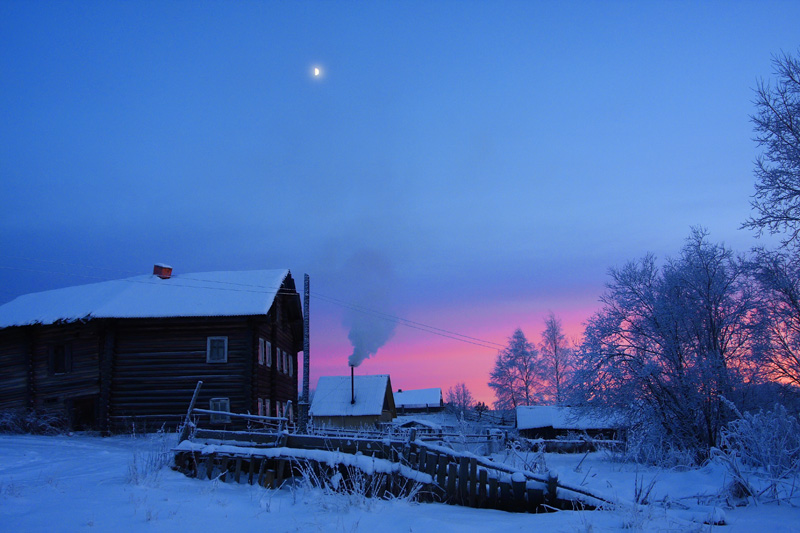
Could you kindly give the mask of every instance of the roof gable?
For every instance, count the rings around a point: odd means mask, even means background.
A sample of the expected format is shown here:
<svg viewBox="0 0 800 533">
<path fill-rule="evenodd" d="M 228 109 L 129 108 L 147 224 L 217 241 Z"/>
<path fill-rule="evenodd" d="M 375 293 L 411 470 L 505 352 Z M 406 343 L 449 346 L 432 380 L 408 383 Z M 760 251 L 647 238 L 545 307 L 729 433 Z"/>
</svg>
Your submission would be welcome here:
<svg viewBox="0 0 800 533">
<path fill-rule="evenodd" d="M 24 295 L 0 306 L 0 328 L 33 324 L 51 324 L 57 322 L 96 318 L 141 318 L 223 316 L 242 316 L 267 314 L 281 285 L 290 274 L 287 269 L 273 270 L 214 272 L 174 275 L 166 280 L 154 275 L 145 275 Z"/>
<path fill-rule="evenodd" d="M 388 375 L 366 375 L 354 377 L 355 403 L 351 404 L 351 376 L 324 376 L 319 378 L 317 386 L 309 413 L 313 416 L 354 416 L 381 415 L 387 396 L 391 401 L 391 383 Z"/>
</svg>

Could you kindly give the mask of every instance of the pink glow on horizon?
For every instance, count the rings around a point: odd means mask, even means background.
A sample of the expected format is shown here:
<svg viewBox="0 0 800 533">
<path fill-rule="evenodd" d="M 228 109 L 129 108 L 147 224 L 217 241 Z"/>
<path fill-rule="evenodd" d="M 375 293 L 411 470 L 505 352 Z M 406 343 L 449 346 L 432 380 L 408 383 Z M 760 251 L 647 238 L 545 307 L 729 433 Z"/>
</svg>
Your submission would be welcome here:
<svg viewBox="0 0 800 533">
<path fill-rule="evenodd" d="M 356 374 L 390 374 L 393 390 L 439 387 L 445 395 L 447 389 L 460 382 L 465 382 L 475 399 L 491 405 L 496 397 L 487 383 L 499 349 L 482 347 L 405 326 L 398 325 L 392 338 L 378 352 L 355 369 Z M 538 343 L 550 307 L 545 308 L 506 303 L 505 305 L 486 305 L 480 308 L 437 309 L 429 308 L 417 310 L 404 316 L 411 320 L 499 344 L 504 346 L 517 327 L 521 328 L 530 342 Z M 324 375 L 348 375 L 347 357 L 353 352 L 338 309 L 325 309 L 326 313 L 316 312 L 312 306 L 311 387 L 315 387 L 317 379 Z M 561 320 L 565 334 L 569 340 L 579 340 L 583 332 L 583 324 L 596 309 L 596 305 L 590 307 L 584 302 L 573 302 L 579 305 L 552 307 L 555 314 Z"/>
</svg>

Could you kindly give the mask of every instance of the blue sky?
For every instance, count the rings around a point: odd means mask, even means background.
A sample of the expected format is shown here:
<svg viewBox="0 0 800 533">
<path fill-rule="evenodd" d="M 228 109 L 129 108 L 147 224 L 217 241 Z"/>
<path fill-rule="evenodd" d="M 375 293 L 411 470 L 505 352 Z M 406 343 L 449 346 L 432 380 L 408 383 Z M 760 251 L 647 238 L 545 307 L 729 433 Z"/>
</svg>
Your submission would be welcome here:
<svg viewBox="0 0 800 533">
<path fill-rule="evenodd" d="M 652 251 L 661 258 L 677 252 L 692 225 L 708 226 L 712 237 L 743 251 L 757 242 L 738 227 L 748 215 L 756 149 L 749 121 L 756 79 L 771 76 L 771 55 L 799 50 L 800 2 L 33 2 L 8 1 L 0 4 L 0 302 L 28 292 L 149 272 L 154 262 L 166 262 L 181 272 L 289 267 L 298 279 L 309 272 L 315 291 L 347 301 L 363 302 L 359 282 L 379 263 L 388 296 L 380 310 L 502 344 L 517 326 L 536 339 L 548 309 L 562 316 L 573 335 L 597 303 L 609 267 Z M 402 386 L 449 386 L 460 380 L 483 388 L 495 353 L 401 327 L 364 372 L 392 371 Z M 321 373 L 334 373 L 350 353 L 341 307 L 317 300 L 313 341 Z M 465 370 L 447 375 L 415 364 L 414 372 L 401 370 L 411 353 L 449 353 Z M 321 80 L 310 77 L 314 64 L 324 69 Z"/>
</svg>

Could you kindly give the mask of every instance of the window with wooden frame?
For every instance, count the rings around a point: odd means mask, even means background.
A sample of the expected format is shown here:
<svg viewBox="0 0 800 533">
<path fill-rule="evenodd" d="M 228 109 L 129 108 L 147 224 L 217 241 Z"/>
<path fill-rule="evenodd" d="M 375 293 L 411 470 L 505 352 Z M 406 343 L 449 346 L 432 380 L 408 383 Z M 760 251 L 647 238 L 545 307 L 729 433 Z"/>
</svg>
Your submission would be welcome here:
<svg viewBox="0 0 800 533">
<path fill-rule="evenodd" d="M 270 341 L 265 341 L 265 356 L 266 364 L 267 368 L 272 366 L 272 346 Z"/>
<path fill-rule="evenodd" d="M 270 399 L 264 399 L 264 416 L 272 416 L 271 413 L 271 403 Z"/>
<path fill-rule="evenodd" d="M 288 356 L 287 352 L 282 350 L 283 365 L 283 369 L 284 373 L 288 373 Z"/>
<path fill-rule="evenodd" d="M 265 340 L 259 337 L 258 342 L 257 355 L 258 365 L 263 366 L 265 363 Z"/>
<path fill-rule="evenodd" d="M 289 375 L 292 376 L 294 375 L 294 356 L 290 354 L 289 355 L 288 359 L 289 367 Z"/>
<path fill-rule="evenodd" d="M 282 372 L 282 359 L 281 352 L 280 348 L 276 347 L 275 354 L 276 352 L 276 367 L 278 372 Z"/>
<path fill-rule="evenodd" d="M 72 371 L 72 349 L 70 344 L 66 343 L 61 343 L 50 346 L 48 357 L 48 375 L 61 375 L 69 373 Z"/>
<path fill-rule="evenodd" d="M 212 398 L 210 401 L 210 410 L 218 412 L 210 414 L 210 423 L 230 423 L 231 420 L 228 414 L 230 411 L 230 403 L 229 398 Z"/>
<path fill-rule="evenodd" d="M 220 336 L 216 337 L 207 337 L 207 363 L 226 363 L 228 356 L 228 337 L 224 336 Z"/>
<path fill-rule="evenodd" d="M 260 396 L 257 400 L 257 412 L 258 416 L 265 416 L 264 411 L 264 401 Z"/>
</svg>

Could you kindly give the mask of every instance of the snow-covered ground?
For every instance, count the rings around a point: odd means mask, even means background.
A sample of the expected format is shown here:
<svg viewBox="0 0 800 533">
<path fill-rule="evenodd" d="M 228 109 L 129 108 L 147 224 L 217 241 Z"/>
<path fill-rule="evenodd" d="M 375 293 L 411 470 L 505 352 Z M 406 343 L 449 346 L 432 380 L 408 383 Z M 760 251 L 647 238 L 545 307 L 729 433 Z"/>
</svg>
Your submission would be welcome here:
<svg viewBox="0 0 800 533">
<path fill-rule="evenodd" d="M 614 511 L 568 512 L 535 515 L 471 509 L 440 504 L 417 504 L 406 501 L 381 501 L 327 494 L 298 485 L 274 491 L 256 487 L 190 479 L 165 467 L 153 471 L 150 467 L 160 451 L 174 445 L 174 436 L 118 437 L 104 438 L 82 435 L 48 437 L 0 435 L 0 531 L 114 531 L 179 532 L 183 531 L 358 532 L 505 532 L 538 530 L 559 532 L 660 531 L 782 532 L 800 531 L 800 509 L 774 505 L 724 510 L 728 526 L 692 525 L 679 511 L 680 503 L 667 512 L 661 507 L 628 508 Z M 648 487 L 654 479 L 651 499 L 671 498 L 696 510 L 706 503 L 701 495 L 717 493 L 725 480 L 721 469 L 712 465 L 700 469 L 680 472 L 609 462 L 601 452 L 588 455 L 576 471 L 581 455 L 545 455 L 547 467 L 556 470 L 563 480 L 631 500 L 637 485 Z"/>
</svg>

